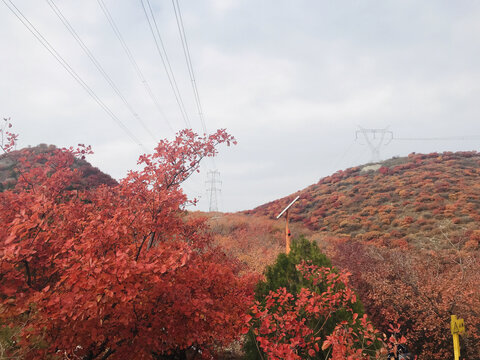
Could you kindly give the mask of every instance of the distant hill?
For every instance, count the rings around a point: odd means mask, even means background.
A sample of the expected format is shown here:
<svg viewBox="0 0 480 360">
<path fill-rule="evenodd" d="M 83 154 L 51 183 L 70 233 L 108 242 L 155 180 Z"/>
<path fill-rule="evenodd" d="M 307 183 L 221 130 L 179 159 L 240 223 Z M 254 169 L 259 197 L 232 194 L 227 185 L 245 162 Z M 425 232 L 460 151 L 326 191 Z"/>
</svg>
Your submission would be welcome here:
<svg viewBox="0 0 480 360">
<path fill-rule="evenodd" d="M 480 152 L 447 152 L 427 154 L 411 154 L 407 157 L 395 158 L 379 163 L 360 166 L 341 171 L 322 179 L 317 183 L 284 198 L 268 203 L 246 212 L 246 214 L 272 217 L 280 212 L 298 194 L 301 199 L 290 209 L 292 222 L 300 222 L 319 234 L 330 235 L 341 238 L 355 239 L 364 242 L 372 242 L 381 246 L 391 246 L 408 244 L 426 248 L 434 246 L 435 239 L 446 234 L 468 236 L 477 242 L 480 217 Z M 468 245 L 478 247 L 478 243 Z"/>
<path fill-rule="evenodd" d="M 32 166 L 43 166 L 38 161 L 33 159 L 39 154 L 51 152 L 57 149 L 54 145 L 39 144 L 38 146 L 25 148 L 20 150 L 13 151 L 9 153 L 0 155 L 0 192 L 14 187 L 17 181 L 19 174 L 17 167 L 20 158 L 26 158 L 29 162 L 33 162 Z M 110 186 L 116 185 L 117 181 L 107 174 L 104 173 L 86 161 L 79 159 L 75 159 L 74 162 L 73 167 L 79 170 L 82 174 L 79 181 L 71 185 L 72 188 L 77 189 L 90 189 L 104 184 Z"/>
</svg>

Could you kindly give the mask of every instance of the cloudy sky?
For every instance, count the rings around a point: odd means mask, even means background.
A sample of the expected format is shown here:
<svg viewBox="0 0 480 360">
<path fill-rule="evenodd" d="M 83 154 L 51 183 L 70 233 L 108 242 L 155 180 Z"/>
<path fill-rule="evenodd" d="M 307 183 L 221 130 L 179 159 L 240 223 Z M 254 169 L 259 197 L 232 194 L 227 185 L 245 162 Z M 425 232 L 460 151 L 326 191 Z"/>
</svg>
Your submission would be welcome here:
<svg viewBox="0 0 480 360">
<path fill-rule="evenodd" d="M 215 162 L 207 161 L 198 175 L 186 184 L 187 193 L 200 199 L 199 209 L 208 211 L 209 203 L 206 188 L 207 172 L 215 168 L 220 171 L 222 184 L 218 202 L 220 211 L 234 211 L 248 209 L 297 191 L 340 169 L 369 162 L 372 155 L 364 139 L 354 139 L 359 126 L 374 129 L 388 128 L 395 138 L 380 148 L 381 159 L 413 152 L 476 150 L 480 144 L 480 1 L 402 0 L 352 1 L 288 0 L 179 0 L 189 48 L 207 129 L 227 128 L 238 140 L 238 146 L 221 149 Z M 118 179 L 135 166 L 138 155 L 154 147 L 154 139 L 172 138 L 174 132 L 186 126 L 160 58 L 140 0 L 103 0 L 157 101 L 156 105 L 135 70 L 96 0 L 53 0 L 55 4 L 104 70 L 124 100 L 113 90 L 52 9 L 52 1 L 34 0 L 1 0 L 0 8 L 0 117 L 11 117 L 20 139 L 19 147 L 44 143 L 67 146 L 83 143 L 92 145 L 95 153 L 89 160 L 96 166 Z M 171 0 L 149 0 L 191 125 L 198 132 L 202 131 Z M 126 131 L 104 111 L 10 11 L 15 5 L 125 127 Z"/>
</svg>

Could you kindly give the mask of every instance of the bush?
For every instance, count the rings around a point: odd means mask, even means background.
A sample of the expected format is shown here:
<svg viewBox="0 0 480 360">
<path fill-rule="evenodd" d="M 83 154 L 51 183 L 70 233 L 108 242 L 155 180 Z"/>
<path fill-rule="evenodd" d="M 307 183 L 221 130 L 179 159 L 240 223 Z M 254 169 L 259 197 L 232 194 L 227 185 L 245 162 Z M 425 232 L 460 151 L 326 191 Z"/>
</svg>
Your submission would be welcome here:
<svg viewBox="0 0 480 360">
<path fill-rule="evenodd" d="M 281 253 L 273 265 L 267 267 L 265 273 L 265 281 L 261 281 L 256 288 L 255 297 L 257 301 L 252 311 L 251 327 L 248 333 L 244 349 L 247 359 L 262 359 L 286 356 L 289 352 L 309 354 L 309 358 L 317 358 L 326 359 L 331 350 L 328 346 L 323 350 L 319 349 L 323 342 L 337 333 L 340 326 L 349 326 L 356 331 L 362 327 L 358 321 L 362 318 L 364 311 L 362 305 L 348 285 L 348 276 L 344 273 L 339 273 L 332 267 L 331 262 L 320 250 L 317 244 L 302 237 L 292 242 L 291 251 L 288 255 Z M 286 342 L 273 347 L 275 354 L 269 351 L 268 344 L 275 344 L 277 334 L 275 329 L 265 334 L 265 324 L 269 324 L 270 320 L 265 321 L 265 316 L 271 316 L 276 319 L 276 328 L 287 333 L 281 338 Z M 325 310 L 324 306 L 331 300 L 336 304 Z M 297 337 L 300 342 L 296 345 Z M 283 319 L 294 319 L 287 321 Z M 285 330 L 280 329 L 285 326 Z M 296 324 L 293 328 L 292 323 Z"/>
</svg>

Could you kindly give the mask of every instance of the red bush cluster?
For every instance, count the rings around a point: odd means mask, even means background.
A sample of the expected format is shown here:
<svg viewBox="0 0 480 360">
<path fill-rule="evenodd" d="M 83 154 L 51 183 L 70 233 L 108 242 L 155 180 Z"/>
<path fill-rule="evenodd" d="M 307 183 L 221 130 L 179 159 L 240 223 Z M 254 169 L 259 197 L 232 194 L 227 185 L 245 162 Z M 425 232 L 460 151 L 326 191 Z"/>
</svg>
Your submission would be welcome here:
<svg viewBox="0 0 480 360">
<path fill-rule="evenodd" d="M 26 358 L 42 359 L 58 356 L 63 358 L 103 359 L 154 358 L 186 356 L 188 352 L 200 354 L 205 357 L 219 346 L 227 344 L 238 337 L 253 291 L 252 277 L 239 274 L 242 269 L 237 262 L 223 253 L 214 243 L 203 220 L 186 216 L 182 209 L 187 200 L 179 185 L 198 169 L 201 158 L 215 155 L 217 144 L 234 142 L 233 138 L 222 130 L 208 137 L 200 137 L 185 129 L 173 142 L 161 141 L 152 155 L 143 155 L 139 160 L 142 170 L 130 172 L 118 185 L 97 187 L 93 189 L 71 189 L 71 185 L 78 181 L 82 173 L 74 166 L 74 158 L 82 157 L 89 148 L 53 150 L 36 154 L 34 159 L 20 158 L 19 177 L 14 188 L 0 193 L 0 326 L 17 332 L 8 351 Z"/>
</svg>

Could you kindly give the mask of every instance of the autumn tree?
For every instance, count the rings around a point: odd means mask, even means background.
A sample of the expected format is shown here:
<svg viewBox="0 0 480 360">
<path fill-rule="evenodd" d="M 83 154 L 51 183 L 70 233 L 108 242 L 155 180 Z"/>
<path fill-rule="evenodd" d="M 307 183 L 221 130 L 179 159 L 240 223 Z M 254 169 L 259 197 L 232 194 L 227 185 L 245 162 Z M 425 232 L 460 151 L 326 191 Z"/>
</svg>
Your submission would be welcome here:
<svg viewBox="0 0 480 360">
<path fill-rule="evenodd" d="M 73 157 L 82 157 L 90 152 L 90 148 L 60 149 L 38 155 L 44 166 L 33 167 L 30 160 L 20 158 L 18 167 L 19 177 L 15 187 L 0 194 L 0 324 L 13 329 L 21 318 L 29 324 L 20 329 L 14 351 L 24 349 L 24 357 L 33 359 L 56 358 L 105 359 L 184 359 L 190 351 L 206 358 L 219 346 L 227 344 L 237 337 L 252 294 L 252 285 L 249 275 L 239 276 L 241 267 L 213 244 L 204 220 L 185 216 L 184 206 L 188 201 L 180 185 L 198 170 L 201 159 L 215 155 L 217 144 L 236 142 L 224 129 L 204 138 L 184 129 L 173 141 L 161 140 L 154 152 L 140 157 L 141 170 L 131 172 L 116 186 L 102 186 L 89 190 L 71 190 L 70 185 L 78 180 L 80 172 L 72 167 Z M 8 153 L 16 137 L 9 134 L 11 140 L 4 148 Z"/>
</svg>

